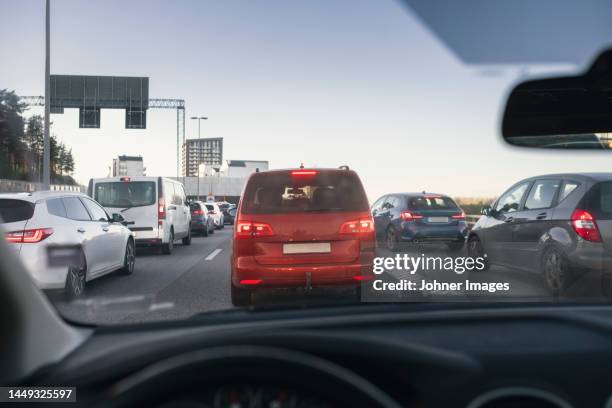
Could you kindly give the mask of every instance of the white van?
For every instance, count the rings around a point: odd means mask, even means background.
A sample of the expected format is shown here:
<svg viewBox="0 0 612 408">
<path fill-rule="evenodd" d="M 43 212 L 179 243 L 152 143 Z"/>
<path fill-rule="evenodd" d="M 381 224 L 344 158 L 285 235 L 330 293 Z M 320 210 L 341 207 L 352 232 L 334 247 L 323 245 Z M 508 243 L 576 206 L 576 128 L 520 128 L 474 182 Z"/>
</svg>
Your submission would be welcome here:
<svg viewBox="0 0 612 408">
<path fill-rule="evenodd" d="M 90 179 L 88 189 L 88 195 L 97 201 L 110 213 L 120 213 L 128 223 L 130 230 L 135 233 L 135 241 L 137 246 L 152 246 L 159 247 L 162 253 L 168 254 L 172 252 L 175 240 L 182 239 L 183 245 L 191 245 L 191 233 L 190 229 L 191 215 L 182 183 L 168 178 L 158 177 L 119 177 Z"/>
</svg>

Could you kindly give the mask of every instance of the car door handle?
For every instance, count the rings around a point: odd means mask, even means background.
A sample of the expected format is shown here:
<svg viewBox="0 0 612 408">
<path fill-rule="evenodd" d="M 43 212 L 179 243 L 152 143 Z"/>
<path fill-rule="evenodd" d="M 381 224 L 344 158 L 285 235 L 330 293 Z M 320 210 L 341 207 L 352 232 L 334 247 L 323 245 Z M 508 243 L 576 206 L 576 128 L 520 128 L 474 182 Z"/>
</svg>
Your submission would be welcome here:
<svg viewBox="0 0 612 408">
<path fill-rule="evenodd" d="M 102 227 L 102 230 L 106 232 L 110 231 L 109 230 L 109 228 L 105 226 L 106 227 Z"/>
<path fill-rule="evenodd" d="M 510 223 L 514 222 L 514 218 L 512 217 L 508 217 L 503 221 L 506 223 Z"/>
<path fill-rule="evenodd" d="M 537 215 L 536 218 L 538 220 L 546 219 L 548 215 L 547 213 L 541 213 Z"/>
<path fill-rule="evenodd" d="M 86 232 L 86 231 L 85 229 L 80 227 L 80 228 L 77 229 L 77 232 L 82 233 Z"/>
</svg>

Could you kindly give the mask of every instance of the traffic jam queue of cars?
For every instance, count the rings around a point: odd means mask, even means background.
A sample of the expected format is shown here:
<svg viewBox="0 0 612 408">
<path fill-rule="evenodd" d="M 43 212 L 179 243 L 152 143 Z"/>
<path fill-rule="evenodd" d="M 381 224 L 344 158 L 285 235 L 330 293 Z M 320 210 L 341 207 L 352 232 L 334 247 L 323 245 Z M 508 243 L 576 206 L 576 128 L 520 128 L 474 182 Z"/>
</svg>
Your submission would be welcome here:
<svg viewBox="0 0 612 408">
<path fill-rule="evenodd" d="M 0 194 L 0 221 L 6 233 L 5 238 L 11 245 L 31 273 L 36 284 L 43 290 L 62 290 L 69 300 L 82 295 L 87 282 L 115 271 L 125 274 L 133 273 L 136 260 L 136 247 L 156 247 L 163 254 L 171 254 L 176 240 L 181 240 L 184 245 L 191 245 L 192 230 L 206 235 L 223 226 L 223 215 L 217 204 L 194 202 L 188 204 L 182 183 L 171 179 L 159 177 L 116 177 L 108 178 L 90 179 L 87 194 L 63 191 L 44 191 L 29 193 Z M 208 209 L 214 207 L 218 214 Z"/>
</svg>

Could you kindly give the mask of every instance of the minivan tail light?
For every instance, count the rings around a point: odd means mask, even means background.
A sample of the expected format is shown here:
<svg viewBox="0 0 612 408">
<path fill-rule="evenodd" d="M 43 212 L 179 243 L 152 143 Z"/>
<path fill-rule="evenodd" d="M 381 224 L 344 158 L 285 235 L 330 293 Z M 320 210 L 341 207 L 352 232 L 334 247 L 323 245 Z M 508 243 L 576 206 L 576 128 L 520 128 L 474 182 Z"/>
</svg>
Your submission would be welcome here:
<svg viewBox="0 0 612 408">
<path fill-rule="evenodd" d="M 244 239 L 260 237 L 266 237 L 274 235 L 273 231 L 270 225 L 265 223 L 252 222 L 246 221 L 248 222 L 237 222 L 236 227 L 235 237 L 239 239 Z"/>
<path fill-rule="evenodd" d="M 40 228 L 38 229 L 34 229 L 18 231 L 9 232 L 5 234 L 5 238 L 8 242 L 17 243 L 37 243 L 45 239 L 54 233 L 52 228 Z"/>
<path fill-rule="evenodd" d="M 161 220 L 165 219 L 166 217 L 165 201 L 164 197 L 160 197 L 158 203 L 158 219 Z"/>
<path fill-rule="evenodd" d="M 401 219 L 405 221 L 413 221 L 417 219 L 421 219 L 424 217 L 421 215 L 415 214 L 409 211 L 403 211 L 400 215 Z"/>
<path fill-rule="evenodd" d="M 374 224 L 372 218 L 363 218 L 365 219 L 354 220 L 345 222 L 341 225 L 339 233 L 342 234 L 354 234 L 369 233 L 374 232 Z"/>
<path fill-rule="evenodd" d="M 457 214 L 451 216 L 452 219 L 465 219 L 466 217 L 465 212 L 462 211 L 461 213 Z"/>
<path fill-rule="evenodd" d="M 576 209 L 572 214 L 571 218 L 572 226 L 575 232 L 582 238 L 588 241 L 595 242 L 600 242 L 602 241 L 600 233 L 596 223 L 595 219 L 588 211 L 580 209 Z"/>
</svg>

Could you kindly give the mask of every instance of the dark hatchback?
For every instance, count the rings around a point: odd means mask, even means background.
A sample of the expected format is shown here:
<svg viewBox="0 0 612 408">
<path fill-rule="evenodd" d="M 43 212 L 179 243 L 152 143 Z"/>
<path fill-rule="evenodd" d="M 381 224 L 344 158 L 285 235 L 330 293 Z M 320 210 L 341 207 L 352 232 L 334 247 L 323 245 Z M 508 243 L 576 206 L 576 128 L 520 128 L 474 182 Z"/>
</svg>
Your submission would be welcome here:
<svg viewBox="0 0 612 408">
<path fill-rule="evenodd" d="M 377 238 L 384 241 L 387 248 L 392 251 L 398 250 L 401 242 L 418 243 L 446 243 L 451 251 L 457 251 L 463 249 L 468 232 L 468 228 L 463 210 L 449 197 L 445 195 L 421 192 L 423 193 L 396 193 L 386 195 L 380 198 L 372 205 L 371 209 L 374 220 Z"/>
<path fill-rule="evenodd" d="M 553 295 L 561 293 L 579 272 L 587 270 L 612 271 L 612 173 L 574 173 L 537 176 L 522 180 L 512 186 L 491 205 L 483 208 L 482 215 L 470 233 L 468 240 L 468 254 L 475 257 L 487 255 L 487 264 L 496 264 L 541 274 Z M 602 273 L 602 292 L 609 296 L 611 286 L 609 274 Z"/>
</svg>

